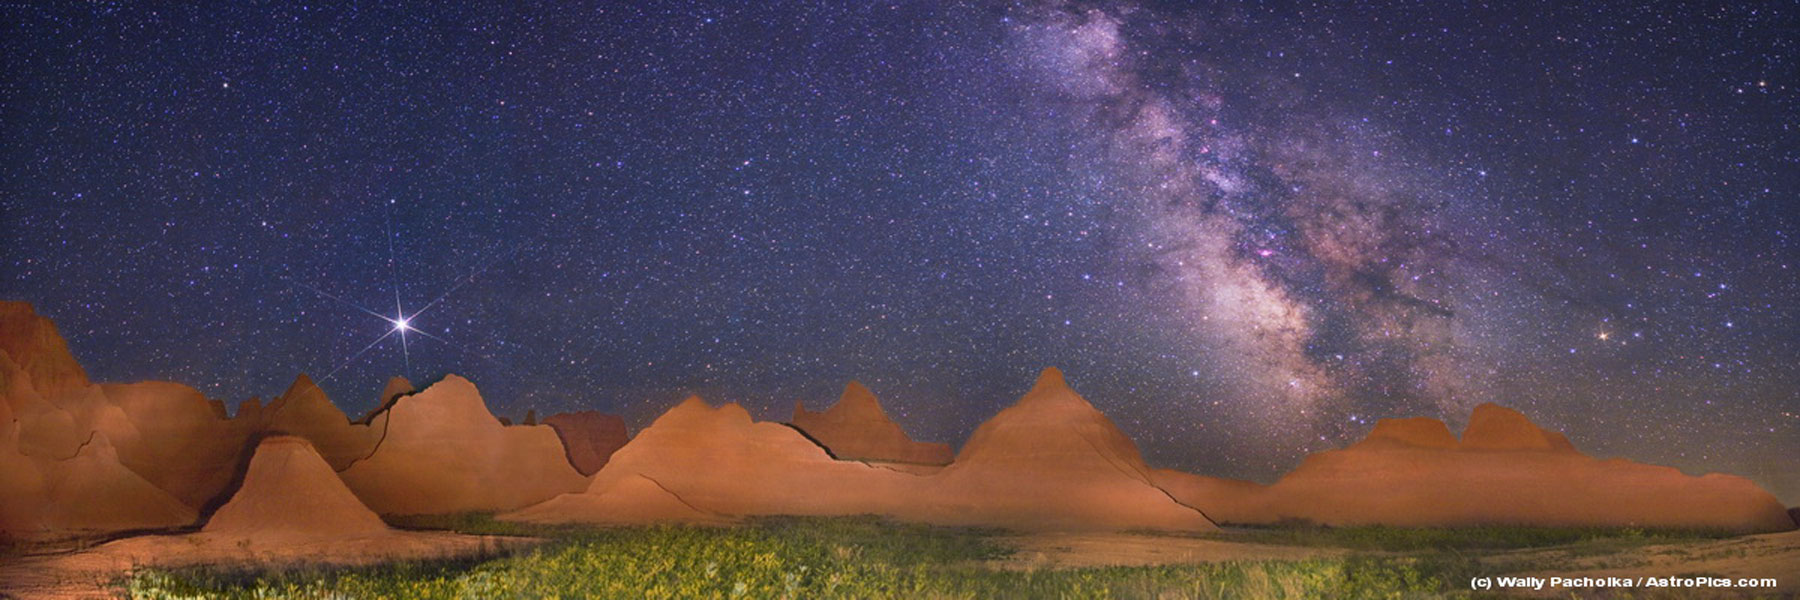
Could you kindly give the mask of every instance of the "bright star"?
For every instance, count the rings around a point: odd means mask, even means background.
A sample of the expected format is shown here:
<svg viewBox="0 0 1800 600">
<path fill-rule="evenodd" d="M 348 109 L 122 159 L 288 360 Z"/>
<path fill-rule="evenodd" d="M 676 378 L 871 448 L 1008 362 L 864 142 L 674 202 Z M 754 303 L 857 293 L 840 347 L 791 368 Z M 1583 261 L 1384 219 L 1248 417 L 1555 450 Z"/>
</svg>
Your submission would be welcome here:
<svg viewBox="0 0 1800 600">
<path fill-rule="evenodd" d="M 398 334 L 406 371 L 410 372 L 410 333 L 442 343 L 474 356 L 488 360 L 493 358 L 412 325 L 412 321 L 439 304 L 449 296 L 499 262 L 516 254 L 526 246 L 521 244 L 484 264 L 479 265 L 467 274 L 452 280 L 445 291 L 408 314 L 403 307 L 399 282 L 399 272 L 393 246 L 394 237 L 389 213 L 390 222 L 387 234 L 389 274 L 393 285 L 395 311 L 391 317 L 339 296 L 299 281 L 288 279 L 291 284 L 388 322 L 389 326 L 383 334 L 329 370 L 320 382 L 329 381 L 335 374 L 378 345 Z"/>
</svg>

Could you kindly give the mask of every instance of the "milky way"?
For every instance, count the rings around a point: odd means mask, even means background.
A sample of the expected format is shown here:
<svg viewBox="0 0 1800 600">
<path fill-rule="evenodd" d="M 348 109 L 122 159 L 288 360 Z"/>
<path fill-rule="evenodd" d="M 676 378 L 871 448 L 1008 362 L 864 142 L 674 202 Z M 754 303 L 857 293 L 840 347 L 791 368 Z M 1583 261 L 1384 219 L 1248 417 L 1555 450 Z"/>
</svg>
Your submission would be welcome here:
<svg viewBox="0 0 1800 600">
<path fill-rule="evenodd" d="M 1794 202 L 1800 197 L 1799 16 L 1790 4 L 1491 6 L 1083 2 L 669 2 L 527 5 L 277 3 L 223 6 L 25 2 L 0 7 L 0 298 L 27 300 L 55 321 L 96 380 L 179 380 L 228 403 L 277 394 L 304 371 L 352 414 L 371 408 L 386 377 L 469 376 L 500 415 L 595 408 L 640 427 L 688 394 L 742 403 L 761 419 L 787 419 L 797 399 L 818 410 L 858 378 L 916 438 L 955 443 L 1026 390 L 1040 368 L 1058 366 L 1160 466 L 1269 481 L 1312 452 L 1355 442 L 1381 418 L 1430 415 L 1458 426 L 1477 402 L 1500 401 L 1567 435 L 1586 453 L 1752 477 L 1792 504 L 1800 495 L 1800 288 Z M 398 336 L 388 315 L 427 307 Z"/>
<path fill-rule="evenodd" d="M 1124 250 L 1142 264 L 1144 284 L 1165 288 L 1181 305 L 1235 385 L 1235 396 L 1267 424 L 1342 424 L 1346 414 L 1437 414 L 1464 411 L 1481 397 L 1462 394 L 1454 297 L 1457 243 L 1441 231 L 1437 216 L 1446 199 L 1358 142 L 1371 134 L 1368 126 L 1302 103 L 1286 102 L 1271 115 L 1237 108 L 1219 89 L 1242 88 L 1241 74 L 1210 68 L 1203 54 L 1164 69 L 1164 55 L 1131 40 L 1120 11 L 1057 6 L 1025 12 L 1015 33 L 1025 67 L 1044 80 L 1047 101 L 1067 105 L 1103 139 L 1097 163 L 1119 176 L 1113 200 L 1132 206 L 1126 213 L 1140 233 Z M 1149 32 L 1161 45 L 1203 46 L 1190 32 Z M 1162 77 L 1143 74 L 1162 69 Z"/>
</svg>

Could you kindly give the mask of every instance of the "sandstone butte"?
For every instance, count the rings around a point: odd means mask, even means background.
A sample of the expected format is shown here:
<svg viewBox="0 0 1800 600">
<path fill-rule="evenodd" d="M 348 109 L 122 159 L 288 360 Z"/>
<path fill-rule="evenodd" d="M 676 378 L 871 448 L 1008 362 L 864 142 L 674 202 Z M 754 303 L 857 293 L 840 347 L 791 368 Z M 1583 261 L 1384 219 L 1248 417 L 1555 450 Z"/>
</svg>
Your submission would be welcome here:
<svg viewBox="0 0 1800 600">
<path fill-rule="evenodd" d="M 67 398 L 84 399 L 83 413 L 101 413 L 101 406 L 90 406 L 99 390 L 89 382 L 48 319 L 38 316 L 24 303 L 0 302 L 0 400 L 0 491 L 0 539 L 54 537 L 190 525 L 198 512 L 122 464 L 116 438 L 108 431 L 86 427 L 76 414 L 56 404 Z M 116 406 L 102 415 L 114 424 L 124 417 Z"/>
<path fill-rule="evenodd" d="M 881 514 L 914 521 L 1043 529 L 1113 529 L 1210 530 L 1214 522 L 1268 523 L 1297 518 L 1326 524 L 1455 525 L 1491 524 L 1716 527 L 1747 531 L 1791 530 L 1793 518 L 1766 492 L 1744 478 L 1717 474 L 1690 477 L 1672 468 L 1584 456 L 1567 438 L 1497 404 L 1477 407 L 1460 439 L 1441 421 L 1425 418 L 1383 420 L 1361 443 L 1312 455 L 1272 486 L 1148 468 L 1132 441 L 1049 368 L 1020 401 L 981 425 L 947 467 L 893 461 L 921 448 L 884 414 L 874 396 L 853 382 L 838 405 L 820 414 L 797 410 L 795 426 L 755 421 L 737 404 L 713 407 L 694 397 L 673 408 L 628 442 L 618 420 L 587 412 L 551 417 L 551 425 L 504 426 L 489 412 L 474 385 L 454 374 L 416 394 L 404 379 L 389 380 L 378 410 L 353 423 L 304 375 L 268 405 L 247 400 L 233 416 L 192 388 L 169 382 L 94 384 L 49 321 L 21 302 L 0 302 L 0 490 L 0 537 L 58 537 L 189 526 L 212 514 L 199 535 L 288 527 L 295 532 L 336 526 L 299 519 L 287 524 L 244 528 L 253 518 L 315 501 L 350 510 L 337 485 L 354 493 L 359 510 L 391 514 L 512 511 L 506 518 L 537 521 L 724 523 L 749 515 Z M 343 523 L 367 527 L 366 514 Z"/>
<path fill-rule="evenodd" d="M 391 411 L 412 389 L 404 379 L 391 379 L 383 393 L 384 407 L 353 423 L 303 374 L 282 395 L 265 405 L 253 399 L 240 404 L 237 416 L 229 416 L 222 402 L 208 399 L 191 387 L 169 382 L 92 384 L 50 321 L 21 302 L 0 302 L 0 419 L 0 489 L 0 538 L 47 538 L 91 535 L 117 531 L 188 526 L 226 501 L 259 438 L 276 433 L 304 437 L 337 470 L 371 457 L 387 432 L 390 413 L 432 419 L 431 399 Z M 435 479 L 496 488 L 483 495 L 453 496 L 437 503 L 455 509 L 478 507 L 494 510 L 517 508 L 586 485 L 567 463 L 561 442 L 547 429 L 498 432 L 476 425 L 466 440 L 442 425 L 410 419 L 399 442 L 365 474 L 419 446 L 413 442 L 434 436 L 458 441 L 416 462 L 449 471 Z M 383 483 L 363 479 L 366 490 L 399 508 L 432 512 L 430 503 L 392 501 L 406 495 Z M 487 414 L 469 385 L 475 407 L 461 414 Z"/>
<path fill-rule="evenodd" d="M 810 412 L 800 403 L 796 402 L 792 424 L 826 449 L 837 459 L 942 466 L 952 461 L 954 454 L 949 445 L 914 441 L 886 414 L 875 395 L 859 382 L 851 381 L 844 390 L 838 402 L 823 412 Z"/>
<path fill-rule="evenodd" d="M 713 407 L 692 396 L 655 420 L 615 453 L 582 493 L 566 494 L 501 518 L 526 521 L 624 523 L 663 521 L 692 522 L 724 522 L 739 516 L 783 514 L 806 515 L 890 514 L 909 495 L 917 477 L 856 462 L 839 461 L 790 426 L 753 420 L 747 411 L 734 403 Z"/>
<path fill-rule="evenodd" d="M 305 438 L 333 469 L 341 471 L 354 462 L 369 456 L 384 434 L 386 411 L 379 411 L 371 414 L 367 423 L 353 423 L 308 376 L 301 374 L 282 395 L 260 409 L 265 421 L 264 430 L 270 433 L 288 434 Z M 390 381 L 389 390 L 395 385 Z"/>
<path fill-rule="evenodd" d="M 63 558 L 92 566 L 93 561 L 108 561 L 119 571 L 146 565 L 178 565 L 254 562 L 281 564 L 352 564 L 464 554 L 504 547 L 517 541 L 437 532 L 416 532 L 391 529 L 349 490 L 309 441 L 295 436 L 275 435 L 260 439 L 230 496 L 197 532 L 178 535 L 149 535 L 118 540 Z"/>
<path fill-rule="evenodd" d="M 1332 525 L 1379 524 L 1403 526 L 1454 526 L 1504 524 L 1548 526 L 1616 526 L 1718 528 L 1740 531 L 1777 531 L 1795 528 L 1781 504 L 1770 494 L 1745 478 L 1725 474 L 1687 475 L 1674 468 L 1616 459 L 1597 459 L 1581 453 L 1562 434 L 1540 428 L 1516 410 L 1485 403 L 1475 409 L 1459 441 L 1442 421 L 1422 417 L 1382 420 L 1365 439 L 1346 448 L 1313 454 L 1271 486 L 1162 470 L 1155 472 L 1157 482 L 1186 503 L 1205 506 L 1209 514 L 1223 523 L 1269 523 L 1293 519 Z"/>
<path fill-rule="evenodd" d="M 474 384 L 459 376 L 449 375 L 422 391 L 400 397 L 369 426 L 383 431 L 379 441 L 367 456 L 340 471 L 342 478 L 364 503 L 380 513 L 398 515 L 515 510 L 567 492 L 583 490 L 588 481 L 567 462 L 562 442 L 551 427 L 540 425 L 505 426 L 489 411 Z"/>
<path fill-rule="evenodd" d="M 1025 398 L 980 427 L 956 462 L 934 474 L 922 475 L 855 461 L 838 460 L 794 428 L 755 420 L 736 403 L 713 408 L 695 396 L 666 413 L 619 450 L 583 493 L 565 495 L 501 518 L 521 521 L 627 523 L 662 521 L 721 522 L 743 516 L 782 514 L 815 515 L 879 514 L 928 523 L 997 525 L 1031 529 L 1152 529 L 1194 531 L 1215 529 L 1211 521 L 1152 485 L 1137 449 L 1112 423 L 1068 388 L 1059 372 L 1051 368 Z"/>
<path fill-rule="evenodd" d="M 1184 531 L 1214 530 L 1218 527 L 1196 508 L 1180 503 L 1155 485 L 1137 447 L 1113 422 L 1070 388 L 1058 368 L 1045 369 L 1024 397 L 979 426 L 949 466 L 931 476 L 932 492 L 927 495 L 930 521 L 951 524 L 974 524 L 1053 529 L 1146 529 Z"/>
<path fill-rule="evenodd" d="M 312 443 L 301 437 L 278 435 L 262 439 L 257 446 L 236 492 L 207 521 L 200 531 L 216 539 L 252 540 L 258 543 L 273 543 L 313 539 L 330 539 L 384 534 L 390 530 L 377 514 L 364 505 L 347 487 Z"/>
<path fill-rule="evenodd" d="M 385 383 L 380 396 L 380 404 L 375 414 L 392 405 L 398 398 L 415 392 L 416 388 L 407 378 L 399 376 L 393 376 Z"/>
</svg>

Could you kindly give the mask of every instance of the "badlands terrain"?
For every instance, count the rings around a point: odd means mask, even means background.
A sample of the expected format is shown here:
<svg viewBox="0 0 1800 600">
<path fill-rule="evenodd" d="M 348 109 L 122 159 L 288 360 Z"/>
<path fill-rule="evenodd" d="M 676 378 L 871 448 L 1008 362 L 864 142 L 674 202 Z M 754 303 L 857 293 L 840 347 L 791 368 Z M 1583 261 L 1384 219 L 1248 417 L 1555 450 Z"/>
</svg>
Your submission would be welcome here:
<svg viewBox="0 0 1800 600">
<path fill-rule="evenodd" d="M 278 398 L 229 406 L 178 383 L 92 383 L 51 322 L 20 302 L 0 303 L 0 535 L 0 593 L 21 597 L 346 595 L 491 596 L 1005 596 L 1288 597 L 1468 592 L 1475 577 L 1552 574 L 1777 578 L 1777 586 L 1752 590 L 1660 590 L 1653 594 L 1787 594 L 1800 585 L 1800 538 L 1790 511 L 1749 479 L 1587 456 L 1573 441 L 1502 405 L 1477 406 L 1460 435 L 1431 417 L 1384 420 L 1357 444 L 1315 454 L 1269 486 L 1147 465 L 1131 438 L 1049 367 L 1015 403 L 984 422 L 960 446 L 912 440 L 863 385 L 850 381 L 837 404 L 819 413 L 798 405 L 788 421 L 760 420 L 741 406 L 688 397 L 633 435 L 620 418 L 591 411 L 510 420 L 492 414 L 475 383 L 451 374 L 421 389 L 398 377 L 384 384 L 378 410 L 352 418 L 303 374 Z"/>
</svg>

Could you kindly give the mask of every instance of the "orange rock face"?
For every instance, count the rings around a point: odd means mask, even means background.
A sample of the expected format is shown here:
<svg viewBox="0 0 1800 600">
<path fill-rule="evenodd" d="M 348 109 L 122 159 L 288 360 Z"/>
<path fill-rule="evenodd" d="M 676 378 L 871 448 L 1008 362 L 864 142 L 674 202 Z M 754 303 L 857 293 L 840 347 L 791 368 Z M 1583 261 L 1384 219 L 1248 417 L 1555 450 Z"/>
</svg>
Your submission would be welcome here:
<svg viewBox="0 0 1800 600">
<path fill-rule="evenodd" d="M 192 524 L 197 518 L 196 511 L 122 466 L 117 453 L 104 434 L 97 433 L 72 459 L 39 462 L 45 486 L 42 504 L 39 513 L 41 532 L 62 535 L 82 535 L 124 530 L 163 528 Z"/>
<path fill-rule="evenodd" d="M 0 502 L 0 529 L 25 535 L 87 533 L 123 528 L 167 527 L 193 523 L 196 512 L 217 507 L 250 455 L 246 443 L 268 433 L 291 434 L 309 440 L 307 452 L 321 455 L 335 469 L 358 465 L 359 489 L 385 509 L 403 513 L 512 509 L 586 486 L 586 480 L 568 465 L 561 442 L 548 427 L 502 428 L 486 411 L 472 385 L 457 377 L 410 402 L 410 384 L 396 377 L 383 393 L 391 409 L 376 412 L 365 423 L 353 423 L 304 375 L 268 406 L 247 401 L 236 418 L 226 418 L 221 404 L 184 385 L 162 382 L 91 385 L 49 322 L 21 303 L 0 303 L 0 386 L 6 408 L 0 441 L 0 486 L 9 491 Z"/>
<path fill-rule="evenodd" d="M 307 539 L 329 539 L 382 533 L 389 529 L 384 522 L 352 493 L 309 441 L 291 436 L 272 436 L 259 442 L 236 492 L 207 521 L 201 532 L 226 537 L 253 538 L 264 541 Z"/>
<path fill-rule="evenodd" d="M 7 493 L 0 495 L 0 540 L 40 536 L 47 525 L 40 516 L 45 500 L 46 485 L 42 474 L 33 460 L 17 452 L 16 443 L 0 432 L 0 489 L 5 489 Z"/>
<path fill-rule="evenodd" d="M 0 302 L 0 347 L 7 348 L 0 363 L 6 398 L 18 420 L 15 451 L 38 460 L 42 476 L 53 481 L 59 476 L 55 472 L 96 436 L 105 440 L 104 458 L 90 458 L 90 462 L 117 461 L 134 475 L 194 510 L 206 506 L 228 485 L 239 461 L 243 441 L 259 425 L 251 420 L 224 419 L 217 404 L 186 385 L 163 382 L 94 385 L 89 382 L 53 326 L 22 303 Z M 111 499 L 83 500 L 101 510 Z"/>
<path fill-rule="evenodd" d="M 948 468 L 931 477 L 934 490 L 933 522 L 1057 529 L 1148 529 L 1190 531 L 1217 529 L 1201 512 L 1179 503 L 1156 485 L 1135 444 L 1107 418 L 1067 385 L 1060 370 L 1046 368 L 1032 389 L 1018 402 L 981 425 Z"/>
<path fill-rule="evenodd" d="M 334 470 L 343 470 L 355 461 L 367 457 L 374 449 L 382 433 L 380 424 L 371 425 L 354 424 L 307 375 L 300 375 L 281 396 L 262 409 L 265 420 L 264 430 L 270 433 L 295 435 L 307 439 Z M 391 380 L 384 395 L 393 391 L 394 384 Z"/>
<path fill-rule="evenodd" d="M 1462 448 L 1473 450 L 1531 450 L 1576 452 L 1575 448 L 1566 437 L 1559 433 L 1541 429 L 1520 412 L 1495 404 L 1488 403 L 1475 407 L 1460 444 Z"/>
<path fill-rule="evenodd" d="M 1212 521 L 1219 524 L 1265 524 L 1277 521 L 1264 507 L 1265 486 L 1255 482 L 1193 474 L 1167 469 L 1153 469 L 1151 475 L 1153 483 L 1184 504 L 1202 512 Z"/>
<path fill-rule="evenodd" d="M 91 430 L 69 455 L 26 455 L 19 450 L 19 420 L 15 420 L 10 403 L 0 401 L 0 492 L 0 538 L 33 538 L 89 535 L 122 530 L 172 527 L 190 524 L 197 518 L 196 511 L 125 467 L 107 433 Z M 0 383 L 11 388 L 25 377 L 0 353 Z M 22 390 L 15 387 L 14 392 L 29 392 L 29 385 Z"/>
<path fill-rule="evenodd" d="M 733 403 L 714 408 L 693 396 L 660 417 L 615 453 L 584 493 L 567 495 L 503 518 L 542 522 L 575 521 L 617 523 L 626 515 L 641 515 L 649 520 L 715 521 L 741 515 L 813 515 L 894 514 L 914 493 L 915 476 L 858 463 L 834 460 L 825 450 L 787 425 L 754 421 L 743 408 Z"/>
<path fill-rule="evenodd" d="M 423 391 L 402 397 L 375 421 L 385 420 L 382 437 L 368 457 L 357 461 L 341 472 L 342 478 L 364 502 L 379 513 L 400 515 L 514 510 L 558 495 L 583 490 L 588 482 L 567 461 L 562 443 L 550 426 L 503 426 L 487 409 L 476 387 L 467 380 L 451 374 Z"/>
<path fill-rule="evenodd" d="M 380 396 L 380 408 L 386 408 L 401 396 L 413 393 L 417 390 L 410 381 L 404 377 L 394 376 L 386 382 Z"/>
<path fill-rule="evenodd" d="M 114 439 L 122 464 L 195 509 L 204 507 L 224 493 L 243 458 L 243 444 L 262 424 L 220 418 L 205 397 L 191 387 L 170 382 L 140 382 L 129 384 L 104 384 L 97 387 L 101 396 L 93 400 L 100 417 L 90 420 L 91 426 Z"/>
<path fill-rule="evenodd" d="M 67 396 L 83 394 L 90 389 L 85 375 L 48 319 L 37 315 L 28 304 L 17 302 L 0 302 L 0 389 L 16 423 L 15 442 L 20 453 L 39 458 L 67 459 L 73 456 L 88 439 L 91 429 L 75 414 L 61 405 Z"/>
<path fill-rule="evenodd" d="M 1388 419 L 1380 420 L 1361 444 L 1369 447 L 1388 446 L 1451 449 L 1457 447 L 1459 442 L 1443 421 L 1426 417 Z"/>
<path fill-rule="evenodd" d="M 62 537 L 134 529 L 180 526 L 194 522 L 195 511 L 123 464 L 113 435 L 137 437 L 137 429 L 118 406 L 111 404 L 98 386 L 91 386 L 51 324 L 22 303 L 0 301 L 0 423 L 0 500 L 0 538 Z"/>
<path fill-rule="evenodd" d="M 36 314 L 30 304 L 22 302 L 0 301 L 0 351 L 11 357 L 40 395 L 51 399 L 66 392 L 85 388 L 90 384 L 84 370 L 71 354 L 65 341 L 48 318 Z"/>
<path fill-rule="evenodd" d="M 625 445 L 630 439 L 624 421 L 618 416 L 602 414 L 596 411 L 579 411 L 553 415 L 544 419 L 544 424 L 554 429 L 565 447 L 568 460 L 575 469 L 584 476 L 592 475 L 605 466 L 612 454 Z"/>
<path fill-rule="evenodd" d="M 608 523 L 658 521 L 714 522 L 746 515 L 833 515 L 878 514 L 927 523 L 1002 526 L 1033 529 L 1124 529 L 1207 530 L 1215 528 L 1201 513 L 1181 505 L 1152 483 L 1134 444 L 1062 382 L 1060 374 L 1051 369 L 1026 398 L 983 425 L 954 464 L 923 475 L 866 463 L 836 460 L 793 427 L 754 420 L 737 404 L 712 407 L 692 397 L 656 420 L 616 453 L 584 493 L 566 495 L 502 518 L 538 522 L 586 521 Z"/>
<path fill-rule="evenodd" d="M 954 456 L 949 445 L 913 441 L 884 411 L 875 395 L 860 383 L 852 381 L 846 387 L 838 403 L 821 413 L 808 412 L 803 405 L 796 403 L 792 424 L 827 449 L 838 459 L 935 465 L 948 464 Z"/>
<path fill-rule="evenodd" d="M 1773 531 L 1793 528 L 1776 498 L 1744 478 L 1719 474 L 1691 477 L 1674 469 L 1618 459 L 1600 460 L 1578 453 L 1563 435 L 1538 428 L 1520 413 L 1497 405 L 1478 406 L 1460 443 L 1446 446 L 1442 422 L 1419 418 L 1380 423 L 1368 438 L 1347 448 L 1314 454 L 1275 484 L 1268 487 L 1170 472 L 1159 475 L 1159 483 L 1172 494 L 1204 509 L 1223 522 L 1264 523 L 1297 518 L 1330 525 L 1380 524 L 1404 526 L 1451 526 L 1497 524 L 1556 526 L 1630 526 L 1719 528 L 1743 531 Z"/>
<path fill-rule="evenodd" d="M 8 492 L 0 502 L 0 528 L 12 536 L 54 536 L 191 524 L 197 512 L 218 507 L 249 455 L 246 443 L 268 433 L 289 434 L 309 439 L 306 452 L 321 455 L 331 468 L 361 467 L 352 475 L 377 506 L 401 513 L 512 509 L 585 487 L 586 481 L 567 464 L 561 442 L 548 427 L 503 428 L 487 413 L 471 384 L 456 378 L 434 394 L 419 394 L 418 401 L 393 401 L 411 389 L 402 379 L 389 382 L 390 410 L 374 413 L 366 423 L 353 423 L 304 375 L 268 406 L 247 401 L 236 418 L 226 418 L 219 403 L 186 386 L 169 382 L 90 385 L 50 323 L 20 303 L 0 303 L 0 390 L 5 392 L 4 436 L 0 436 L 0 483 Z"/>
<path fill-rule="evenodd" d="M 1459 440 L 1442 421 L 1425 418 L 1382 420 L 1365 439 L 1344 449 L 1316 453 L 1272 486 L 1150 469 L 1131 440 L 1049 368 L 1022 399 L 981 425 L 952 461 L 948 446 L 914 442 L 886 415 L 871 392 L 852 382 L 837 405 L 820 414 L 797 408 L 794 426 L 756 421 L 735 403 L 715 408 L 691 397 L 628 442 L 622 420 L 590 412 L 551 416 L 545 425 L 505 426 L 489 412 L 474 384 L 453 375 L 417 394 L 404 379 L 390 380 L 378 411 L 353 423 L 304 375 L 269 405 L 246 401 L 234 418 L 193 388 L 173 383 L 92 384 L 49 322 L 21 302 L 0 304 L 0 537 L 53 537 L 184 526 L 217 507 L 202 532 L 145 546 L 146 552 L 204 546 L 222 557 L 240 540 L 273 551 L 289 541 L 326 554 L 344 549 L 330 540 L 357 538 L 362 552 L 429 542 L 386 528 L 374 514 L 437 514 L 470 511 L 514 511 L 505 518 L 533 521 L 728 523 L 750 515 L 885 515 L 918 522 L 1059 530 L 1108 529 L 1211 530 L 1217 522 L 1263 523 L 1296 518 L 1334 525 L 1450 526 L 1487 524 L 1700 527 L 1753 531 L 1792 530 L 1795 518 L 1769 494 L 1744 478 L 1717 474 L 1690 477 L 1675 469 L 1583 455 L 1562 434 L 1541 428 L 1517 411 L 1494 405 L 1477 406 Z"/>
<path fill-rule="evenodd" d="M 0 398 L 0 488 L 8 492 L 0 495 L 0 538 L 16 537 L 25 532 L 36 528 L 37 514 L 44 489 L 43 477 L 31 459 L 18 451 L 17 433 L 18 423 L 9 403 Z M 4 365 L 0 365 L 0 391 L 4 390 L 7 384 Z M 4 352 L 0 350 L 0 360 L 5 358 Z"/>
<path fill-rule="evenodd" d="M 241 483 L 198 532 L 178 535 L 149 535 L 116 540 L 63 558 L 84 563 L 111 564 L 118 572 L 140 567 L 233 564 L 293 565 L 298 564 L 368 564 L 410 558 L 428 559 L 487 551 L 508 546 L 508 540 L 435 532 L 419 532 L 394 530 L 354 496 L 309 441 L 294 436 L 274 436 L 260 440 L 241 477 Z"/>
<path fill-rule="evenodd" d="M 735 517 L 695 506 L 657 482 L 641 474 L 633 473 L 610 479 L 604 486 L 582 493 L 561 495 L 545 502 L 502 517 L 507 520 L 550 523 L 577 522 L 616 525 L 663 523 L 718 525 L 736 522 Z"/>
</svg>

